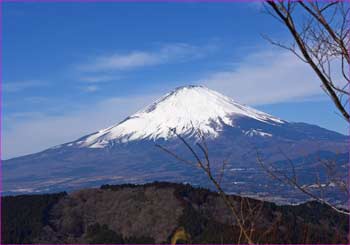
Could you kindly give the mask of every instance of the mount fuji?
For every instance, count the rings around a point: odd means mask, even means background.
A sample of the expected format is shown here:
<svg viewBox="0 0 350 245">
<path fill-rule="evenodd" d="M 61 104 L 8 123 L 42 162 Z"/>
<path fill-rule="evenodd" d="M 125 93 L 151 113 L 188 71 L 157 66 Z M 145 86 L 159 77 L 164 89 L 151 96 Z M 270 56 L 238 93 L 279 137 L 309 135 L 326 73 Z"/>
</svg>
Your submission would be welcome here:
<svg viewBox="0 0 350 245">
<path fill-rule="evenodd" d="M 83 139 L 69 144 L 71 146 L 76 146 L 94 148 L 103 148 L 116 142 L 123 143 L 139 140 L 155 140 L 162 139 L 167 140 L 176 137 L 171 130 L 176 130 L 177 134 L 189 136 L 194 134 L 195 130 L 199 130 L 209 137 L 218 137 L 222 132 L 224 126 L 236 127 L 234 120 L 236 118 L 243 117 L 256 120 L 270 125 L 286 123 L 284 121 L 246 106 L 242 106 L 231 99 L 207 88 L 200 86 L 187 86 L 178 88 L 164 96 L 144 109 L 127 118 L 122 122 L 102 130 Z M 260 132 L 245 132 L 251 134 L 257 133 L 263 136 L 271 136 L 267 133 Z"/>
<path fill-rule="evenodd" d="M 291 167 L 287 162 L 292 159 L 302 182 L 311 183 L 318 172 L 320 158 L 337 159 L 337 165 L 343 172 L 347 170 L 348 140 L 347 136 L 313 125 L 302 123 L 289 122 L 241 104 L 219 93 L 202 86 L 184 86 L 176 89 L 160 98 L 152 104 L 130 116 L 121 122 L 83 137 L 77 140 L 53 147 L 38 153 L 3 161 L 3 194 L 15 194 L 71 190 L 111 183 L 140 183 L 156 181 L 188 182 L 195 185 L 211 187 L 201 170 L 177 161 L 154 146 L 158 143 L 184 157 L 191 158 L 192 156 L 173 132 L 187 139 L 191 144 L 199 140 L 196 132 L 202 132 L 206 140 L 214 170 L 220 168 L 223 161 L 227 162 L 223 186 L 228 192 L 243 193 L 250 195 L 271 195 L 277 198 L 290 198 L 292 190 L 267 176 L 256 161 L 257 152 L 262 153 L 264 161 L 275 164 L 286 171 Z M 301 201 L 302 197 L 295 193 L 292 198 Z"/>
</svg>

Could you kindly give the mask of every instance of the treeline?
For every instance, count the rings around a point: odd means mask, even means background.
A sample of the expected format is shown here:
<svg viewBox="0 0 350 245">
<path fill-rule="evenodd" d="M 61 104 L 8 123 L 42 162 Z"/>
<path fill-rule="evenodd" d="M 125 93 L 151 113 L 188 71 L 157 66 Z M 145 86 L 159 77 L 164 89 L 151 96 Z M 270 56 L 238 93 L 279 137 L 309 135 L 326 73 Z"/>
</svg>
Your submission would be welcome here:
<svg viewBox="0 0 350 245">
<path fill-rule="evenodd" d="M 298 205 L 284 205 L 280 206 L 270 202 L 264 202 L 249 198 L 244 198 L 252 206 L 256 206 L 262 205 L 259 223 L 255 229 L 253 234 L 253 238 L 261 243 L 331 243 L 335 244 L 344 243 L 348 243 L 347 231 L 349 230 L 349 221 L 345 215 L 336 212 L 329 207 L 318 202 L 313 201 Z M 194 187 L 189 184 L 184 184 L 164 182 L 155 182 L 144 184 L 103 185 L 100 189 L 107 189 L 116 191 L 126 188 L 145 188 L 149 187 L 162 188 L 174 188 L 174 195 L 180 201 L 184 208 L 183 213 L 178 222 L 178 227 L 183 227 L 191 239 L 183 242 L 189 243 L 232 243 L 237 243 L 241 235 L 239 227 L 234 225 L 230 225 L 216 221 L 214 215 L 207 212 L 203 212 L 202 206 L 206 204 L 210 198 L 220 198 L 218 194 L 206 188 Z M 238 203 L 242 203 L 242 197 L 233 195 L 230 197 Z M 247 206 L 242 205 L 244 214 L 248 214 Z M 171 234 L 165 243 L 170 243 L 173 234 Z M 273 216 L 277 214 L 278 219 Z"/>
<path fill-rule="evenodd" d="M 186 238 L 181 242 L 192 243 L 237 243 L 241 235 L 240 230 L 234 221 L 223 221 L 231 217 L 229 212 L 217 193 L 204 188 L 195 188 L 188 184 L 179 184 L 164 182 L 156 182 L 143 185 L 126 184 L 122 185 L 104 185 L 98 190 L 91 189 L 84 195 L 77 195 L 73 201 L 84 203 L 90 201 L 94 203 L 96 197 L 100 198 L 101 192 L 106 198 L 114 196 L 108 190 L 117 192 L 122 190 L 123 195 L 110 200 L 111 204 L 125 200 L 125 193 L 134 193 L 135 197 L 131 201 L 148 207 L 155 204 L 144 198 L 144 191 L 149 187 L 148 192 L 156 193 L 155 189 L 166 189 L 161 191 L 173 195 L 177 207 L 181 206 L 182 212 L 175 221 L 176 228 L 165 237 L 163 243 L 170 243 L 176 233 L 184 233 Z M 250 211 L 248 207 L 260 207 L 259 215 L 255 221 L 256 223 L 252 238 L 260 243 L 319 243 L 348 244 L 349 221 L 347 216 L 336 212 L 330 208 L 317 202 L 310 202 L 299 205 L 289 205 L 279 206 L 272 203 L 246 198 L 241 207 L 243 215 L 247 216 Z M 35 243 L 46 225 L 62 235 L 50 222 L 50 212 L 58 201 L 64 197 L 63 201 L 72 197 L 66 193 L 59 193 L 55 194 L 31 195 L 2 197 L 2 244 Z M 84 228 L 81 236 L 77 237 L 82 243 L 101 244 L 148 244 L 155 243 L 155 238 L 150 236 L 137 236 L 137 232 L 130 238 L 118 230 L 114 230 L 106 224 L 100 223 L 95 220 L 83 220 L 83 216 L 77 214 L 76 217 L 66 216 L 80 220 L 80 225 Z M 95 208 L 100 208 L 99 212 L 110 213 L 102 203 Z M 167 221 L 171 219 L 170 213 L 165 213 L 162 225 L 166 225 Z M 230 196 L 239 205 L 243 201 L 242 197 L 236 196 Z M 124 216 L 123 220 L 117 221 L 126 223 L 134 221 Z M 81 206 L 66 205 L 64 210 L 77 208 Z M 137 209 L 129 211 L 137 214 L 141 210 Z M 155 200 L 156 195 L 152 193 L 151 200 Z M 92 212 L 94 218 L 94 210 L 89 209 L 85 212 Z M 59 221 L 68 222 L 60 216 Z M 175 206 L 169 203 L 170 211 Z M 157 217 L 158 211 L 151 215 Z"/>
<path fill-rule="evenodd" d="M 2 244 L 6 244 L 10 243 L 14 244 L 33 243 L 33 239 L 38 237 L 44 226 L 48 224 L 49 218 L 49 212 L 53 205 L 57 203 L 59 199 L 67 195 L 67 193 L 64 192 L 55 194 L 31 195 L 9 196 L 2 197 L 2 208 L 1 213 L 2 217 Z"/>
</svg>

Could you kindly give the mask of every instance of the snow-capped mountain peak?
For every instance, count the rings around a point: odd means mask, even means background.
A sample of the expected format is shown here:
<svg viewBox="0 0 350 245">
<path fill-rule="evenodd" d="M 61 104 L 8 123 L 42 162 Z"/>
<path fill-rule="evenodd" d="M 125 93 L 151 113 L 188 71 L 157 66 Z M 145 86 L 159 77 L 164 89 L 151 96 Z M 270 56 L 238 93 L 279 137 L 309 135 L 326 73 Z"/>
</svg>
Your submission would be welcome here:
<svg viewBox="0 0 350 245">
<path fill-rule="evenodd" d="M 217 137 L 224 125 L 235 127 L 235 118 L 246 117 L 270 124 L 282 124 L 284 121 L 265 113 L 256 110 L 247 106 L 241 105 L 229 98 L 219 93 L 202 86 L 196 86 L 192 85 L 177 88 L 159 99 L 155 102 L 144 109 L 137 112 L 120 123 L 99 131 L 77 142 L 80 147 L 99 148 L 103 148 L 111 142 L 124 142 L 147 139 L 153 140 L 162 138 L 168 139 L 174 136 L 170 129 L 175 129 L 178 134 L 186 135 L 194 133 L 194 129 L 199 129 L 205 134 L 212 137 Z"/>
</svg>

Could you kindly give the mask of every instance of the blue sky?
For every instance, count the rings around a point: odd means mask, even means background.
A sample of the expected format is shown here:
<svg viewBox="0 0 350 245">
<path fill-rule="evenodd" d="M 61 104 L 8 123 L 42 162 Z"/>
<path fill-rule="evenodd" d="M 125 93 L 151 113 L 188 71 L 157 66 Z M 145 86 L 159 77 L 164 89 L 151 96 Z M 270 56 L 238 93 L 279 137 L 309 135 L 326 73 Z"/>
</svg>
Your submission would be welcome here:
<svg viewBox="0 0 350 245">
<path fill-rule="evenodd" d="M 282 25 L 270 16 L 263 13 L 259 3 L 3 3 L 3 14 L 3 158 L 9 158 L 42 150 L 49 147 L 75 139 L 83 135 L 115 123 L 146 105 L 175 87 L 190 84 L 202 84 L 229 96 L 238 101 L 287 120 L 307 122 L 347 134 L 347 126 L 327 97 L 323 93 L 316 78 L 310 69 L 286 51 L 272 46 L 260 35 L 265 34 L 276 40 L 287 41 L 291 38 Z"/>
</svg>

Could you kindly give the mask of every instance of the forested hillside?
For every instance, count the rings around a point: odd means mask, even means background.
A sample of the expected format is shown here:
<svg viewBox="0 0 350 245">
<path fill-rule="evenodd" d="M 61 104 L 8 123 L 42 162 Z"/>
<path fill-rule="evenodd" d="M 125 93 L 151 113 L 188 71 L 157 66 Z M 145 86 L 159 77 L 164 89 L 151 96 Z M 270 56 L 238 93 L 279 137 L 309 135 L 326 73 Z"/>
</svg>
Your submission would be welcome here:
<svg viewBox="0 0 350 245">
<path fill-rule="evenodd" d="M 68 194 L 66 193 L 2 197 L 2 243 L 170 243 L 174 237 L 179 237 L 178 242 L 185 241 L 191 243 L 245 243 L 233 216 L 218 194 L 202 188 L 194 188 L 189 185 L 158 182 L 152 184 L 138 185 L 105 185 L 98 189 L 87 189 Z M 317 202 L 311 202 L 294 206 L 278 206 L 274 204 L 236 196 L 230 196 L 248 222 L 254 222 L 254 230 L 250 231 L 254 240 L 260 243 L 348 243 L 347 234 L 349 226 L 348 218 Z"/>
</svg>

